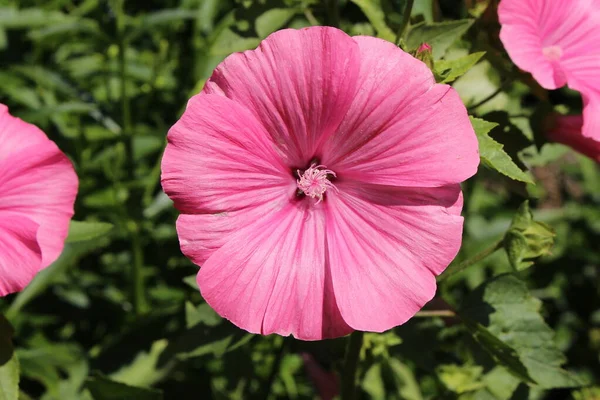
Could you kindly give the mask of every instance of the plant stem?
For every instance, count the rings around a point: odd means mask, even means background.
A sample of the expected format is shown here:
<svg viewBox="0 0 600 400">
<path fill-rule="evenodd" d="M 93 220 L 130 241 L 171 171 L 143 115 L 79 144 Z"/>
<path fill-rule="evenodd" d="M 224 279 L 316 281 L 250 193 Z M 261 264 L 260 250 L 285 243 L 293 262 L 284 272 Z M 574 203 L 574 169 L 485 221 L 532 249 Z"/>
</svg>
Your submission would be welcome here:
<svg viewBox="0 0 600 400">
<path fill-rule="evenodd" d="M 312 12 L 312 10 L 307 8 L 308 9 L 304 9 L 304 14 L 308 22 L 313 26 L 315 26 L 320 25 L 319 21 L 316 18 Z"/>
<path fill-rule="evenodd" d="M 263 389 L 263 394 L 259 397 L 263 399 L 267 399 L 271 393 L 272 387 L 280 371 L 281 367 L 281 363 L 285 355 L 290 338 L 283 337 L 281 344 L 278 349 L 266 384 Z"/>
<path fill-rule="evenodd" d="M 334 27 L 339 28 L 340 22 L 339 8 L 339 4 L 338 0 L 327 0 L 328 8 L 329 20 L 329 24 Z"/>
<path fill-rule="evenodd" d="M 414 0 L 408 0 L 405 8 L 401 24 L 399 29 L 398 30 L 396 38 L 396 45 L 399 45 L 401 40 L 404 36 L 408 27 L 412 10 L 414 4 Z"/>
<path fill-rule="evenodd" d="M 416 313 L 414 317 L 420 318 L 439 317 L 452 317 L 457 316 L 455 312 L 451 310 L 426 310 L 424 311 L 420 311 Z"/>
<path fill-rule="evenodd" d="M 464 261 L 457 264 L 451 265 L 437 278 L 438 282 L 441 282 L 447 279 L 451 276 L 456 274 L 484 259 L 495 252 L 500 249 L 504 246 L 504 237 L 474 256 Z"/>
<path fill-rule="evenodd" d="M 126 51 L 127 47 L 126 32 L 126 16 L 123 7 L 123 1 L 118 1 L 117 6 L 115 10 L 117 19 L 117 29 L 119 52 L 119 70 L 121 81 L 120 93 L 121 101 L 121 116 L 123 132 L 123 141 L 126 151 L 126 168 L 128 176 L 128 180 L 133 181 L 135 178 L 135 168 L 133 148 L 134 133 L 132 123 L 130 103 L 127 90 L 127 68 Z M 131 270 L 131 299 L 134 309 L 136 315 L 140 315 L 146 312 L 147 308 L 146 306 L 145 287 L 143 271 L 144 261 L 144 255 L 140 236 L 138 223 L 133 219 L 128 225 L 131 244 L 132 261 Z M 137 204 L 128 208 L 131 219 L 135 217 L 135 210 L 141 208 L 141 205 Z"/>
<path fill-rule="evenodd" d="M 354 400 L 356 397 L 356 379 L 359 357 L 363 342 L 363 337 L 364 333 L 360 331 L 356 331 L 351 334 L 346 353 L 342 375 L 341 400 Z"/>
</svg>

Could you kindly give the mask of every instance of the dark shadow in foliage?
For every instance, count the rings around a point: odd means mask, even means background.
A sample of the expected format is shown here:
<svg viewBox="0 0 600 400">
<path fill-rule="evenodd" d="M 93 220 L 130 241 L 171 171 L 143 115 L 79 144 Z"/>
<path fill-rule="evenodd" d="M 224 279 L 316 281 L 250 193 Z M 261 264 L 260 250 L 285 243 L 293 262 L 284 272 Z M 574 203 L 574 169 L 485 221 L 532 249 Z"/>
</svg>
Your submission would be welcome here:
<svg viewBox="0 0 600 400">
<path fill-rule="evenodd" d="M 496 141 L 504 145 L 504 150 L 523 171 L 527 170 L 526 167 L 518 157 L 518 153 L 531 145 L 532 143 L 521 131 L 520 129 L 511 122 L 507 113 L 503 111 L 496 111 L 485 114 L 482 118 L 488 121 L 500 124 L 492 130 L 489 135 Z"/>
<path fill-rule="evenodd" d="M 97 376 L 87 379 L 86 383 L 86 387 L 90 392 L 94 398 L 94 400 L 125 400 L 129 399 L 142 400 L 162 400 L 163 396 L 161 391 L 154 389 L 135 387 L 118 382 L 113 381 L 99 374 L 96 374 Z"/>
<path fill-rule="evenodd" d="M 150 348 L 153 342 L 162 338 L 165 336 L 165 327 L 174 322 L 180 326 L 185 325 L 183 311 L 182 307 L 178 306 L 151 314 L 142 318 L 137 321 L 127 330 L 107 344 L 98 358 L 92 359 L 91 364 L 92 368 L 107 372 L 116 370 L 126 362 L 131 360 L 139 353 L 140 349 L 146 349 Z"/>
<path fill-rule="evenodd" d="M 14 346 L 13 348 L 12 338 L 14 334 L 14 331 L 11 325 L 8 321 L 4 316 L 0 314 L 0 366 L 4 365 L 11 360 L 14 352 Z"/>
<path fill-rule="evenodd" d="M 233 348 L 238 344 L 246 342 L 246 338 L 251 339 L 248 333 L 236 327 L 228 321 L 222 321 L 218 326 L 211 326 L 200 323 L 186 330 L 177 337 L 171 340 L 160 356 L 157 364 L 159 367 L 164 365 L 173 359 L 177 358 L 182 359 L 201 356 L 207 354 L 213 354 L 218 358 Z"/>
</svg>

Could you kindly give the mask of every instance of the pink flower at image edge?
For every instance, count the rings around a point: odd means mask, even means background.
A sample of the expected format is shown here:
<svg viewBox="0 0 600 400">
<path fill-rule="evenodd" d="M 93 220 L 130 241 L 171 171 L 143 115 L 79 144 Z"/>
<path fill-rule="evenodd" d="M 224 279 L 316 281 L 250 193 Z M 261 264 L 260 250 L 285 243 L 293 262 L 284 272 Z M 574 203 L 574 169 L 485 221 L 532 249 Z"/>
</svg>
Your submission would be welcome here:
<svg viewBox="0 0 600 400">
<path fill-rule="evenodd" d="M 51 264 L 61 253 L 68 230 L 78 186 L 78 180 L 71 163 L 52 141 L 38 128 L 10 115 L 6 106 L 0 103 L 0 296 L 22 290 L 40 270 Z"/>
<path fill-rule="evenodd" d="M 556 89 L 566 85 L 582 94 L 584 106 L 583 136 L 600 141 L 600 0 L 501 0 L 498 9 L 499 19 L 502 26 L 500 37 L 512 61 L 521 69 L 531 73 L 540 85 L 547 89 Z"/>
<path fill-rule="evenodd" d="M 373 37 L 351 37 L 336 28 L 315 27 L 298 30 L 284 29 L 271 35 L 255 50 L 231 55 L 218 66 L 202 92 L 191 98 L 181 119 L 170 129 L 162 166 L 162 186 L 181 213 L 176 225 L 183 253 L 201 267 L 197 279 L 203 298 L 222 316 L 251 333 L 291 335 L 310 341 L 341 336 L 354 330 L 383 331 L 404 323 L 436 294 L 436 276 L 444 270 L 460 249 L 463 221 L 460 183 L 475 174 L 479 163 L 478 144 L 464 106 L 451 86 L 436 84 L 429 68 L 391 43 Z"/>
<path fill-rule="evenodd" d="M 580 115 L 561 115 L 555 114 L 549 116 L 548 127 L 545 133 L 548 140 L 566 145 L 578 152 L 587 156 L 600 163 L 600 142 L 594 140 L 583 136 L 581 132 L 583 127 L 583 117 Z"/>
</svg>

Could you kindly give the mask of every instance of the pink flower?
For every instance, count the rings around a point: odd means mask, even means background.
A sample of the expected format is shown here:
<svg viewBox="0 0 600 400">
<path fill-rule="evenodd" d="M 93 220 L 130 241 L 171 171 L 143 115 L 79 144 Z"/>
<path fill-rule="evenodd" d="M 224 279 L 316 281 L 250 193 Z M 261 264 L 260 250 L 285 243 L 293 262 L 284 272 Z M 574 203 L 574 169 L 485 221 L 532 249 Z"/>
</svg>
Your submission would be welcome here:
<svg viewBox="0 0 600 400">
<path fill-rule="evenodd" d="M 582 135 L 583 119 L 581 115 L 564 116 L 564 115 L 555 114 L 550 116 L 546 136 L 550 141 L 560 143 L 568 146 L 576 151 L 589 157 L 600 163 L 600 142 L 593 140 Z"/>
<path fill-rule="evenodd" d="M 68 231 L 69 221 L 73 214 L 73 207 L 78 185 L 78 180 L 70 161 L 46 135 L 36 127 L 10 115 L 6 106 L 0 103 L 0 296 L 22 290 L 40 270 L 51 264 L 61 254 Z"/>
<path fill-rule="evenodd" d="M 567 84 L 573 89 L 581 92 L 584 100 L 584 121 L 583 134 L 600 142 L 600 0 L 501 0 L 498 11 L 502 27 L 500 37 L 511 59 L 522 69 L 531 73 L 538 82 L 546 89 L 557 89 Z"/>
<path fill-rule="evenodd" d="M 479 162 L 477 141 L 459 95 L 449 86 L 436 84 L 429 68 L 389 42 L 371 37 L 351 37 L 334 28 L 316 27 L 299 30 L 283 30 L 270 35 L 256 50 L 232 55 L 217 67 L 202 93 L 190 99 L 183 117 L 171 128 L 162 165 L 162 186 L 181 212 L 177 225 L 182 251 L 201 268 L 197 279 L 202 296 L 219 314 L 252 333 L 276 333 L 311 340 L 341 336 L 354 330 L 383 331 L 405 322 L 433 297 L 436 290 L 435 276 L 444 270 L 460 248 L 463 219 L 460 215 L 462 203 L 460 183 L 475 173 Z"/>
</svg>

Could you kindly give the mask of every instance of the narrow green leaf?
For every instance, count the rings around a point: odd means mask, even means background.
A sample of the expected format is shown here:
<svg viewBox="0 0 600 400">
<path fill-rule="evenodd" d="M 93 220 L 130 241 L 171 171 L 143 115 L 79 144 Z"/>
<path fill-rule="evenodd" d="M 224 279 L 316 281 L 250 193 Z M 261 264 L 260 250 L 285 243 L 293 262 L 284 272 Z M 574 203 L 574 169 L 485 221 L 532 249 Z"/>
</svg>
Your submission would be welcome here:
<svg viewBox="0 0 600 400">
<path fill-rule="evenodd" d="M 526 284 L 511 274 L 503 274 L 484 283 L 469 296 L 463 305 L 460 314 L 476 341 L 500 363 L 525 382 L 537 383 L 542 388 L 559 388 L 578 387 L 586 384 L 581 378 L 561 368 L 566 359 L 554 342 L 554 332 L 544 321 L 540 313 L 541 302 L 529 294 Z"/>
<path fill-rule="evenodd" d="M 503 145 L 497 142 L 487 134 L 499 124 L 486 121 L 478 118 L 470 117 L 474 129 L 479 143 L 479 150 L 482 163 L 488 167 L 497 171 L 511 179 L 527 183 L 534 183 L 527 173 L 521 170 L 511 158 L 503 149 Z"/>
<path fill-rule="evenodd" d="M 466 73 L 485 55 L 485 52 L 476 52 L 460 58 L 452 60 L 440 60 L 435 63 L 435 72 L 437 80 L 441 83 L 448 83 L 452 82 Z"/>
<path fill-rule="evenodd" d="M 122 400 L 126 399 L 147 400 L 162 400 L 163 398 L 162 392 L 154 389 L 134 387 L 110 380 L 103 377 L 98 377 L 94 378 L 89 378 L 86 383 L 86 387 L 90 392 L 95 400 Z"/>
<path fill-rule="evenodd" d="M 417 48 L 423 43 L 427 43 L 432 47 L 434 59 L 439 59 L 446 53 L 447 49 L 467 31 L 474 22 L 472 19 L 460 20 L 436 23 L 422 23 L 412 26 L 408 32 L 405 43 L 408 50 L 413 50 Z"/>
<path fill-rule="evenodd" d="M 382 8 L 381 0 L 350 0 L 358 6 L 359 6 L 365 15 L 371 23 L 377 32 L 378 36 L 383 39 L 387 40 L 394 43 L 396 39 L 396 34 L 390 29 L 385 20 L 385 14 Z"/>
<path fill-rule="evenodd" d="M 21 292 L 17 296 L 9 308 L 6 314 L 9 319 L 14 318 L 23 307 L 42 293 L 49 286 L 57 280 L 60 275 L 77 262 L 82 257 L 88 253 L 107 244 L 107 241 L 97 239 L 93 240 L 71 243 L 67 243 L 61 255 L 52 265 L 38 273 L 29 285 Z"/>
<path fill-rule="evenodd" d="M 99 222 L 75 221 L 74 220 L 70 222 L 69 229 L 69 233 L 66 242 L 69 243 L 87 241 L 99 238 L 106 235 L 113 229 L 113 225 L 109 223 Z"/>
</svg>

